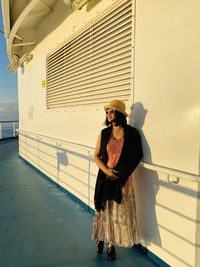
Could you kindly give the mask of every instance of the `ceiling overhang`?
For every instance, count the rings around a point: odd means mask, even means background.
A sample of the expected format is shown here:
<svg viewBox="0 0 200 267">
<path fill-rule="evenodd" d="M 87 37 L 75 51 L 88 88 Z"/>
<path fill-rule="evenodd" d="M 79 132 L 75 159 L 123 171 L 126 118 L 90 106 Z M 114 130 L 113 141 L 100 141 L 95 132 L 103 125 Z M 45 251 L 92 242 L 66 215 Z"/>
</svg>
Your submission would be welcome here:
<svg viewBox="0 0 200 267">
<path fill-rule="evenodd" d="M 56 25 L 58 25 L 70 14 L 76 9 L 80 9 L 82 6 L 88 2 L 88 0 L 64 0 L 60 1 L 54 0 L 2 0 L 2 9 L 4 25 L 4 35 L 7 40 L 7 53 L 11 64 L 7 67 L 11 72 L 15 72 L 21 65 L 22 67 L 25 62 L 27 63 L 33 58 L 31 51 L 35 48 L 40 41 L 47 36 L 52 29 L 49 27 L 53 27 L 51 23 L 46 23 L 50 29 L 42 31 L 40 25 L 44 24 L 45 20 L 50 22 L 56 19 Z"/>
</svg>

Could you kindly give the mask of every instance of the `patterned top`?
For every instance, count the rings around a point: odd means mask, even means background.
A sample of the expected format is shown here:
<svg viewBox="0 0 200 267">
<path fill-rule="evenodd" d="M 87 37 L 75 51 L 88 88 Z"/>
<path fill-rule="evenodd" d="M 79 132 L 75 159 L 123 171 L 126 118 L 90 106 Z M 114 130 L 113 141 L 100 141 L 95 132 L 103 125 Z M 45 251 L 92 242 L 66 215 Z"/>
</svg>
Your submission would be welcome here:
<svg viewBox="0 0 200 267">
<path fill-rule="evenodd" d="M 116 165 L 120 157 L 123 146 L 124 140 L 124 138 L 118 139 L 117 139 L 111 134 L 110 140 L 109 141 L 107 145 L 108 161 L 107 166 L 110 168 L 114 168 Z"/>
</svg>

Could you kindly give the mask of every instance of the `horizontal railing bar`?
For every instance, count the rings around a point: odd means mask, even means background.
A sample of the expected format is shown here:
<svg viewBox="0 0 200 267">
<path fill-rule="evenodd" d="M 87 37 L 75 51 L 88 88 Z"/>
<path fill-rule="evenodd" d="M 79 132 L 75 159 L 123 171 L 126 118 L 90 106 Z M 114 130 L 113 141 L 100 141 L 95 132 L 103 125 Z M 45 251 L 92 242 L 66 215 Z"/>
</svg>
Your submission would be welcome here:
<svg viewBox="0 0 200 267">
<path fill-rule="evenodd" d="M 17 120 L 11 120 L 9 121 L 0 121 L 0 123 L 7 123 L 16 122 L 20 122 Z"/>
<path fill-rule="evenodd" d="M 146 169 L 155 171 L 165 173 L 169 175 L 173 175 L 179 178 L 189 180 L 195 182 L 200 182 L 200 175 L 198 175 L 182 171 L 158 165 L 142 162 L 140 162 L 140 167 L 142 167 Z M 21 129 L 17 130 L 19 133 L 20 134 L 24 133 L 28 133 L 43 137 L 59 142 L 62 142 L 71 145 L 81 147 L 81 148 L 90 152 L 89 150 L 92 150 L 94 153 L 95 148 L 93 147 L 87 146 L 80 144 L 75 143 L 61 139 L 56 138 L 49 136 L 25 130 L 19 130 Z M 91 157 L 93 156 L 89 153 Z"/>
<path fill-rule="evenodd" d="M 40 134 L 38 133 L 25 130 L 22 130 L 18 129 L 17 131 L 19 134 L 26 133 L 32 134 L 37 136 L 39 137 L 43 137 L 48 139 L 53 140 L 57 142 L 61 142 L 71 145 L 78 147 L 80 147 L 85 150 L 89 151 L 90 150 L 94 150 L 94 148 L 89 146 L 84 145 L 72 142 L 61 139 L 56 138 L 51 136 L 43 135 L 45 134 Z"/>
<path fill-rule="evenodd" d="M 146 169 L 155 171 L 165 173 L 169 175 L 173 175 L 177 177 L 182 179 L 191 180 L 195 182 L 200 182 L 200 175 L 198 175 L 182 171 L 165 167 L 159 165 L 151 164 L 143 162 L 140 162 L 140 166 Z"/>
</svg>

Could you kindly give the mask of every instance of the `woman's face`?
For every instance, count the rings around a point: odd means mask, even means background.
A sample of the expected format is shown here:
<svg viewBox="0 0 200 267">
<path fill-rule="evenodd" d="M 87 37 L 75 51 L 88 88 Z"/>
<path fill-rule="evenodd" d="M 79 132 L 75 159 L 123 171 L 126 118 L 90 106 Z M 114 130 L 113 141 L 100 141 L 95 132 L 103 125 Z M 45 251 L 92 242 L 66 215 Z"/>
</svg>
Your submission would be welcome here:
<svg viewBox="0 0 200 267">
<path fill-rule="evenodd" d="M 114 122 L 115 118 L 115 110 L 113 109 L 108 108 L 107 110 L 106 108 L 106 115 L 108 122 Z"/>
</svg>

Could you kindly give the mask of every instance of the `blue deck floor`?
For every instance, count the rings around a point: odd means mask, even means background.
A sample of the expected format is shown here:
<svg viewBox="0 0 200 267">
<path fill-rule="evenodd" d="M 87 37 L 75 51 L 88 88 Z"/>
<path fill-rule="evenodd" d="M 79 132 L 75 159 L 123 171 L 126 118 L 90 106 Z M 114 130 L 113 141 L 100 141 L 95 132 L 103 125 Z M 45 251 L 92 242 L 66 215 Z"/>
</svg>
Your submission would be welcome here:
<svg viewBox="0 0 200 267">
<path fill-rule="evenodd" d="M 0 142 L 0 266 L 3 267 L 87 267 L 109 266 L 138 267 L 153 267 L 158 265 L 145 256 L 144 252 L 137 247 L 129 249 L 117 248 L 117 258 L 115 262 L 107 262 L 105 253 L 100 256 L 95 253 L 95 242 L 91 240 L 92 214 L 79 204 L 70 198 L 68 194 L 64 192 L 35 170 L 18 156 L 18 143 L 17 139 L 10 139 Z"/>
</svg>

